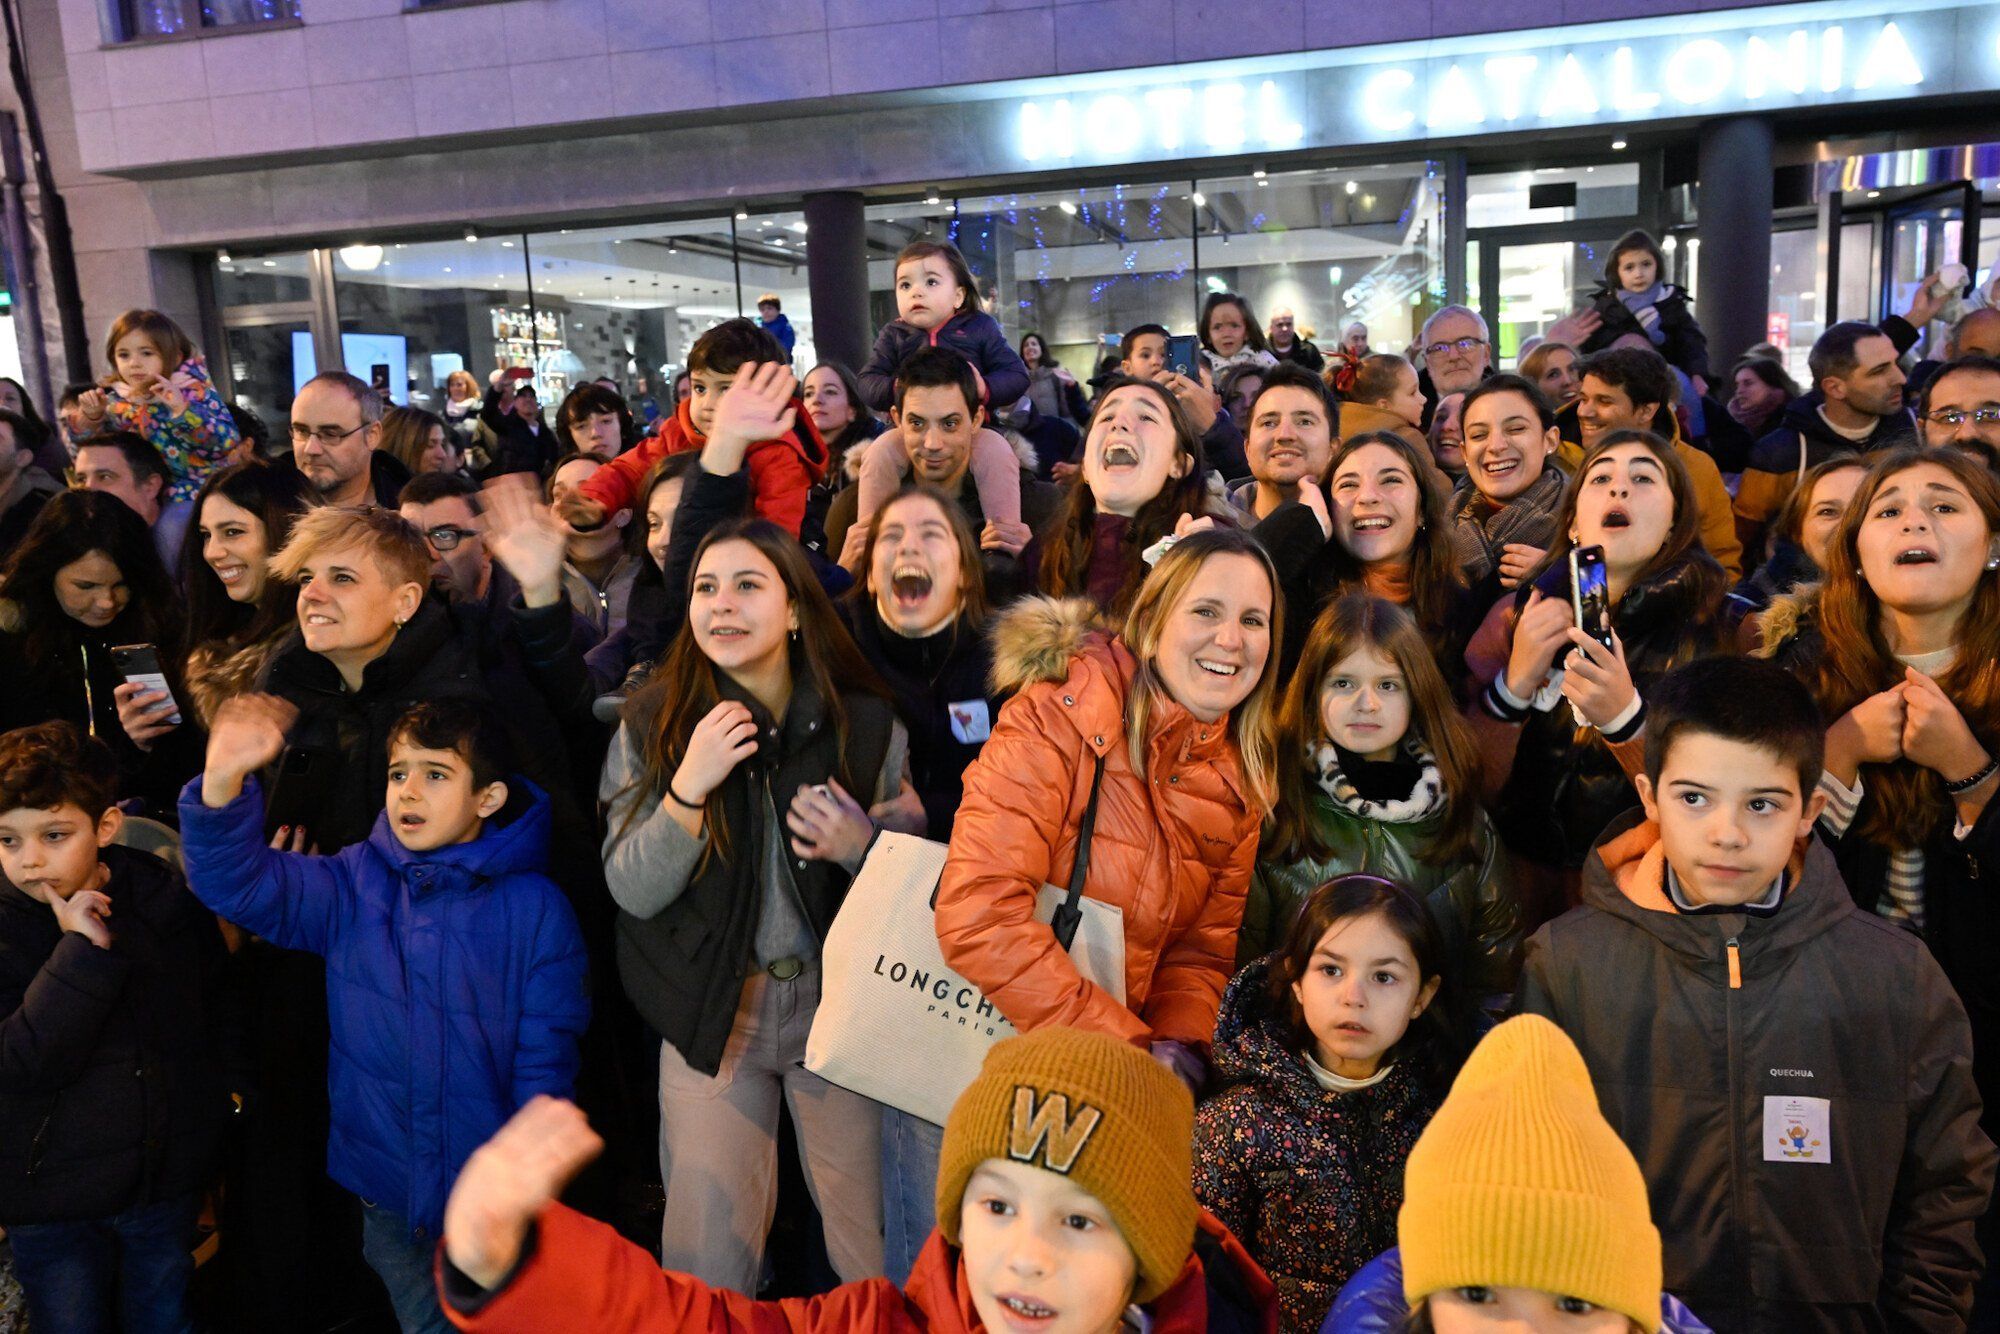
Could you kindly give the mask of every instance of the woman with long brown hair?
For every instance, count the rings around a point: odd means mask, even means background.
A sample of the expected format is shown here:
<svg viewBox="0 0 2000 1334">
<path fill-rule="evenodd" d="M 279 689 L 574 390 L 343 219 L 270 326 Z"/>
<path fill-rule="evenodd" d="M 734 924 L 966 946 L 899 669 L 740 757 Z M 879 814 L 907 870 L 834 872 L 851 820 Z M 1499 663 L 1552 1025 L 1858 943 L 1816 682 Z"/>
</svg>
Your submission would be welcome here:
<svg viewBox="0 0 2000 1334">
<path fill-rule="evenodd" d="M 299 473 L 254 462 L 232 465 L 210 476 L 196 499 L 194 540 L 183 544 L 179 575 L 188 597 L 189 651 L 185 673 L 197 721 L 206 725 L 224 700 L 251 689 L 260 672 L 296 625 L 297 588 L 267 572 L 270 558 L 285 546 L 296 517 L 306 509 L 306 486 Z"/>
<path fill-rule="evenodd" d="M 1819 823 L 1851 892 L 1862 907 L 1921 932 L 1966 1006 L 1974 1037 L 1974 1071 L 1985 1100 L 1984 1127 L 1991 1136 L 2000 1126 L 2000 918 L 1993 906 L 2000 889 L 2000 767 L 2000 485 L 1977 457 L 1952 448 L 1905 447 L 1878 456 L 1848 504 L 1825 557 L 1824 580 L 1816 592 L 1774 604 L 1762 626 L 1773 657 L 1808 684 L 1829 723 L 1822 789 L 1829 801 Z M 1991 1214 L 1981 1230 L 1982 1245 L 1995 1240 Z"/>
<path fill-rule="evenodd" d="M 1478 748 L 1415 622 L 1404 609 L 1357 591 L 1336 598 L 1316 620 L 1279 710 L 1276 734 L 1278 801 L 1266 825 L 1237 950 L 1240 963 L 1275 949 L 1299 905 L 1323 882 L 1351 871 L 1393 879 L 1428 902 L 1444 933 L 1453 975 L 1481 996 L 1511 991 L 1521 920 L 1499 838 L 1481 804 L 1481 763 Z"/>
<path fill-rule="evenodd" d="M 1637 798 L 1617 749 L 1635 741 L 1643 728 L 1645 687 L 1676 665 L 1724 650 L 1719 610 L 1728 580 L 1700 541 L 1700 509 L 1692 479 L 1673 446 L 1650 432 L 1613 430 L 1586 451 L 1564 493 L 1554 544 L 1543 564 L 1491 610 L 1465 654 L 1482 695 L 1467 711 L 1480 741 L 1497 824 L 1522 869 L 1529 927 L 1553 916 L 1576 897 L 1584 861 L 1604 826 Z M 1577 628 L 1572 603 L 1570 551 L 1593 547 L 1602 553 L 1606 587 L 1606 645 Z"/>
<path fill-rule="evenodd" d="M 1202 518 L 1223 512 L 1210 497 L 1200 438 L 1172 392 L 1149 381 L 1122 379 L 1113 381 L 1099 400 L 1085 436 L 1081 468 L 1051 530 L 1037 537 L 1039 561 L 1024 553 L 1024 565 L 1037 569 L 1039 591 L 1053 597 L 1088 597 L 1106 616 L 1122 616 L 1137 594 L 1146 574 L 1143 553 L 1174 533 L 1184 517 Z"/>
<path fill-rule="evenodd" d="M 775 1200 L 779 1104 L 788 1104 L 834 1266 L 845 1282 L 882 1274 L 879 1107 L 807 1073 L 800 1064 L 819 993 L 819 951 L 836 908 L 875 831 L 869 807 L 897 795 L 908 741 L 875 674 L 849 638 L 795 540 L 766 520 L 724 524 L 707 535 L 693 558 L 686 619 L 647 686 L 630 700 L 607 758 L 599 793 L 609 808 L 604 871 L 619 912 L 618 961 L 627 994 L 660 1036 L 661 1162 L 666 1191 L 665 1266 L 754 1295 Z"/>
</svg>

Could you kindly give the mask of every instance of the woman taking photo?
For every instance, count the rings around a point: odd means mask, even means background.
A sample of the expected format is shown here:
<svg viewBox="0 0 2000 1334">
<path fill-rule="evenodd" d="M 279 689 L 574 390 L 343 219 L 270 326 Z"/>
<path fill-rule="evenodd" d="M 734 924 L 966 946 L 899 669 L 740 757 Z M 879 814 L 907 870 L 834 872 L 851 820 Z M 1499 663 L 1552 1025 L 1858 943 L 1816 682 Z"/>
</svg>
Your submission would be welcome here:
<svg viewBox="0 0 2000 1334">
<path fill-rule="evenodd" d="M 1457 694 L 1457 664 L 1476 617 L 1453 545 L 1445 481 L 1415 447 L 1393 432 L 1368 432 L 1348 438 L 1333 450 L 1325 497 L 1313 487 L 1302 487 L 1300 501 L 1282 506 L 1256 528 L 1257 535 L 1272 551 L 1289 615 L 1282 662 L 1296 664 L 1312 621 L 1329 601 L 1354 588 L 1406 608 L 1423 629 L 1438 663 Z"/>
<path fill-rule="evenodd" d="M 1058 1024 L 1094 1029 L 1169 1053 L 1183 1072 L 1194 1073 L 1186 1057 L 1211 1034 L 1221 990 L 1231 972 L 1259 826 L 1274 796 L 1275 774 L 1267 731 L 1276 690 L 1269 659 L 1281 628 L 1274 571 L 1258 542 L 1236 529 L 1210 529 L 1179 539 L 1149 573 L 1117 636 L 1097 631 L 1087 603 L 1031 599 L 1003 616 L 994 632 L 995 684 L 1017 691 L 970 770 L 937 897 L 936 920 L 944 957 L 1023 1031 Z M 1093 786 L 1101 796 L 1084 894 L 1124 910 L 1126 1001 L 1084 981 L 1049 927 L 1032 921 L 1033 900 L 1043 883 L 1067 884 Z"/>
<path fill-rule="evenodd" d="M 105 492 L 69 491 L 50 497 L 0 572 L 0 721 L 0 731 L 55 720 L 69 721 L 108 744 L 119 762 L 119 798 L 140 798 L 149 816 L 174 822 L 178 786 L 200 769 L 206 741 L 198 726 L 177 726 L 170 720 L 187 702 L 182 674 L 184 613 L 144 521 L 119 499 Z M 126 682 L 110 651 L 123 645 L 151 645 L 171 690 L 171 700 Z"/>
<path fill-rule="evenodd" d="M 1521 917 L 1500 841 L 1483 808 L 1479 751 L 1413 619 L 1402 609 L 1355 591 L 1333 602 L 1315 623 L 1278 715 L 1277 738 L 1279 798 L 1262 840 L 1237 951 L 1244 964 L 1278 947 L 1300 905 L 1327 880 L 1356 871 L 1387 878 L 1427 901 L 1442 933 L 1449 973 L 1476 999 L 1512 991 Z"/>
<path fill-rule="evenodd" d="M 881 435 L 889 427 L 867 409 L 858 379 L 844 364 L 827 362 L 814 367 L 803 380 L 799 396 L 828 450 L 828 466 L 808 491 L 806 512 L 801 529 L 801 544 L 825 557 L 839 554 L 826 552 L 825 521 L 834 496 L 856 480 L 863 452 L 855 448 Z M 853 451 L 851 472 L 849 452 Z"/>
<path fill-rule="evenodd" d="M 1542 560 L 1555 538 L 1557 510 L 1566 481 L 1554 459 L 1560 443 L 1556 414 L 1546 398 L 1525 377 L 1502 373 L 1487 378 L 1465 394 L 1462 412 L 1466 476 L 1450 498 L 1454 543 L 1467 583 L 1477 586 L 1492 578 L 1502 588 L 1511 589 Z"/>
<path fill-rule="evenodd" d="M 1632 804 L 1636 793 L 1614 747 L 1636 740 L 1643 725 L 1643 691 L 1670 668 L 1723 649 L 1719 612 L 1727 578 L 1699 542 L 1699 507 L 1687 469 L 1672 446 L 1650 432 L 1611 431 L 1586 452 L 1565 491 L 1555 544 L 1541 567 L 1490 611 L 1465 655 L 1483 695 L 1467 712 L 1479 737 L 1489 793 L 1497 790 L 1494 818 L 1525 876 L 1522 898 L 1530 929 L 1575 903 L 1583 863 L 1604 825 Z M 1569 553 L 1577 547 L 1601 550 L 1605 575 L 1609 646 L 1578 629 L 1572 605 Z"/>
<path fill-rule="evenodd" d="M 1039 591 L 1052 597 L 1086 597 L 1107 616 L 1122 616 L 1137 594 L 1146 572 L 1143 554 L 1189 519 L 1225 514 L 1227 505 L 1210 497 L 1200 440 L 1173 393 L 1153 382 L 1115 379 L 1098 403 L 1084 441 L 1081 471 L 1049 532 L 1038 535 L 1023 556 L 1023 565 L 1038 570 Z"/>
<path fill-rule="evenodd" d="M 666 1192 L 663 1264 L 754 1296 L 776 1197 L 779 1101 L 788 1104 L 832 1263 L 844 1282 L 882 1274 L 879 1107 L 807 1073 L 800 1064 L 820 991 L 819 951 L 837 906 L 876 829 L 867 806 L 893 798 L 900 786 L 908 740 L 874 674 L 851 642 L 794 540 L 770 522 L 744 519 L 712 531 L 695 554 L 686 619 L 648 686 L 630 700 L 606 761 L 600 792 L 607 807 L 605 876 L 618 907 L 618 961 L 627 994 L 660 1037 L 661 1169 Z"/>
<path fill-rule="evenodd" d="M 1073 375 L 1049 354 L 1039 333 L 1030 332 L 1023 335 L 1019 345 L 1019 354 L 1029 373 L 1029 396 L 1039 416 L 1065 421 L 1080 427 L 1088 419 L 1089 410 L 1081 388 Z M 994 406 L 1001 408 L 1012 408 L 1010 404 Z"/>
<path fill-rule="evenodd" d="M 1829 723 L 1822 790 L 1830 799 L 1819 823 L 1860 906 L 1921 932 L 1964 1002 L 1973 1030 L 1975 1074 L 1987 1103 L 1982 1122 L 1990 1136 L 2000 1125 L 2000 922 L 1992 908 L 2000 883 L 2000 773 L 1993 761 L 2000 751 L 2000 577 L 2000 485 L 1977 458 L 1957 449 L 1906 447 L 1877 456 L 1845 510 L 1825 556 L 1825 581 L 1794 618 L 1764 626 L 1775 658 L 1809 685 Z M 1980 1240 L 1993 1240 L 1990 1215 Z"/>
<path fill-rule="evenodd" d="M 298 473 L 257 463 L 236 464 L 211 476 L 196 499 L 193 539 L 183 544 L 180 577 L 188 599 L 189 650 L 186 677 L 196 721 L 205 726 L 224 700 L 249 691 L 281 642 L 296 628 L 296 589 L 266 572 L 269 559 L 289 538 L 294 520 L 306 507 L 306 486 Z"/>
<path fill-rule="evenodd" d="M 1268 369 L 1277 364 L 1277 356 L 1270 351 L 1265 335 L 1246 298 L 1232 292 L 1214 292 L 1204 302 L 1199 321 L 1200 343 L 1211 370 L 1217 376 L 1230 367 L 1238 365 L 1252 365 Z"/>
</svg>

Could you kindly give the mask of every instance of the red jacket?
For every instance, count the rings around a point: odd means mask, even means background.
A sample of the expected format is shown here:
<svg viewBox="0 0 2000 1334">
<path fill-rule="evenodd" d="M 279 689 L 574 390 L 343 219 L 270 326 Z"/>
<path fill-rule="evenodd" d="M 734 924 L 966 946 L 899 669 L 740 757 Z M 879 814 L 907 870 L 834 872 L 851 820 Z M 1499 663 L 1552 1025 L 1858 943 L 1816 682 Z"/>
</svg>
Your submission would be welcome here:
<svg viewBox="0 0 2000 1334">
<path fill-rule="evenodd" d="M 829 452 L 800 399 L 794 395 L 795 426 L 785 437 L 753 444 L 747 452 L 754 512 L 798 536 L 803 519 L 809 490 L 827 471 Z M 582 493 L 612 513 L 636 506 L 639 486 L 653 466 L 670 454 L 701 450 L 707 439 L 694 428 L 689 411 L 690 400 L 684 400 L 657 432 L 594 473 L 583 485 Z"/>
<path fill-rule="evenodd" d="M 759 1302 L 727 1290 L 713 1289 L 689 1275 L 661 1271 L 651 1256 L 620 1237 L 615 1230 L 557 1203 L 540 1214 L 535 1250 L 507 1284 L 471 1315 L 456 1308 L 447 1284 L 443 1310 L 458 1328 L 478 1334 L 543 1334 L 550 1330 L 731 1334 L 977 1334 L 981 1329 L 958 1252 L 933 1231 L 904 1291 L 882 1278 L 847 1284 L 819 1297 Z M 1154 1334 L 1206 1334 L 1210 1327 L 1210 1286 L 1199 1253 L 1191 1253 L 1176 1283 L 1147 1307 Z M 1276 1334 L 1277 1311 L 1274 1287 L 1234 1237 L 1206 1211 L 1199 1218 L 1210 1256 L 1219 1252 L 1236 1271 L 1218 1282 L 1255 1306 L 1254 1317 L 1264 1334 Z M 441 1249 L 438 1262 L 441 1284 L 444 1267 Z"/>
</svg>

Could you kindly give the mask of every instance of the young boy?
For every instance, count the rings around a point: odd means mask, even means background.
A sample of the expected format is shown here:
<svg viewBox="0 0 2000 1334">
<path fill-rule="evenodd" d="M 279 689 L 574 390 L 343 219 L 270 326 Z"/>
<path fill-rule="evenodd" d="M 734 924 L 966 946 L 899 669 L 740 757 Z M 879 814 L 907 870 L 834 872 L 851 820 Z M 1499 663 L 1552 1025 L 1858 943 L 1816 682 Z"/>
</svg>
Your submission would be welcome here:
<svg viewBox="0 0 2000 1334">
<path fill-rule="evenodd" d="M 582 486 L 582 495 L 561 508 L 562 517 L 578 530 L 588 530 L 621 511 L 633 510 L 639 485 L 653 465 L 669 454 L 701 450 L 711 433 L 746 442 L 754 511 L 798 536 L 804 516 L 808 492 L 828 467 L 828 451 L 797 394 L 788 358 L 771 335 L 750 320 L 739 318 L 717 324 L 695 341 L 687 356 L 692 391 L 658 433 L 617 457 Z M 742 380 L 758 392 L 731 396 L 732 409 L 718 413 L 725 391 Z"/>
<path fill-rule="evenodd" d="M 565 1184 L 602 1146 L 574 1106 L 542 1098 L 520 1113 L 469 1161 L 448 1205 L 438 1281 L 445 1308 L 459 1328 L 486 1333 L 553 1330 L 894 1332 L 1035 1330 L 1043 1334 L 1205 1334 L 1210 1330 L 1275 1330 L 1276 1300 L 1270 1282 L 1226 1229 L 1199 1209 L 1191 1190 L 1192 1100 L 1179 1080 L 1146 1052 L 1104 1035 L 1051 1027 L 995 1045 L 980 1074 L 958 1099 L 945 1127 L 937 1190 L 938 1224 L 903 1291 L 884 1278 L 849 1284 L 809 1300 L 760 1303 L 659 1267 L 611 1229 L 553 1202 Z"/>
<path fill-rule="evenodd" d="M 211 726 L 206 769 L 181 794 L 183 850 L 194 894 L 222 917 L 280 946 L 324 955 L 331 1040 L 329 1175 L 363 1201 L 365 1257 L 387 1285 L 404 1331 L 448 1331 L 431 1286 L 430 1253 L 453 1177 L 475 1147 L 536 1094 L 570 1094 L 589 1012 L 585 949 L 571 908 L 546 873 L 550 800 L 528 783 L 510 795 L 497 722 L 461 700 L 423 702 L 406 711 L 390 731 L 386 807 L 368 838 L 328 858 L 267 848 L 256 772 L 279 757 L 294 710 L 275 698 L 251 694 L 226 703 Z"/>
<path fill-rule="evenodd" d="M 43 1334 L 102 1329 L 192 1329 L 186 1297 L 197 1213 L 232 1102 L 212 1038 L 224 950 L 218 926 L 165 861 L 112 843 L 123 821 L 113 802 L 118 770 L 109 749 L 64 721 L 24 728 L 0 736 L 0 1060 L 0 1224 L 7 1229 L 34 1329 Z"/>
<path fill-rule="evenodd" d="M 1634 778 L 1645 810 L 1612 824 L 1586 867 L 1583 905 L 1544 927 L 1529 942 L 1515 1008 L 1555 1019 L 1582 1050 L 1607 1118 L 1639 1159 L 1665 1246 L 1665 1284 L 1717 1330 L 1962 1330 L 1981 1263 L 1973 1232 L 1994 1182 L 1994 1147 L 1981 1132 L 1966 1013 L 1920 939 L 1854 906 L 1826 848 L 1808 839 L 1817 814 L 1825 726 L 1803 685 L 1767 661 L 1718 656 L 1670 672 L 1647 696 L 1644 774 Z"/>
</svg>

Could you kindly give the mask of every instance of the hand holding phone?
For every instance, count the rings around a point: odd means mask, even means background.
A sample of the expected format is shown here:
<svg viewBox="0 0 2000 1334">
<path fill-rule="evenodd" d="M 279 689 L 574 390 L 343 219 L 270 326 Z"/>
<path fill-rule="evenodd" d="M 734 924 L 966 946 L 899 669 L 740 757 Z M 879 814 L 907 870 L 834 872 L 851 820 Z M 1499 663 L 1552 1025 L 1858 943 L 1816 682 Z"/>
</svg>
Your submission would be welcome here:
<svg viewBox="0 0 2000 1334">
<path fill-rule="evenodd" d="M 175 700 L 154 646 L 150 644 L 132 644 L 112 647 L 111 652 L 114 664 L 126 683 L 144 692 L 158 695 L 162 704 L 172 707 L 164 722 L 178 726 L 183 720 L 178 704 Z"/>
<path fill-rule="evenodd" d="M 1198 337 L 1191 335 L 1178 335 L 1168 337 L 1165 355 L 1165 369 L 1184 376 L 1199 383 L 1202 356 Z"/>
<path fill-rule="evenodd" d="M 1573 547 L 1568 556 L 1572 607 L 1577 627 L 1609 649 L 1612 643 L 1608 578 L 1602 546 Z"/>
</svg>

